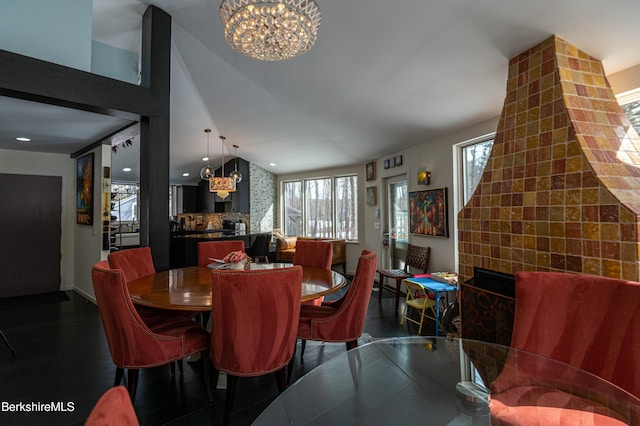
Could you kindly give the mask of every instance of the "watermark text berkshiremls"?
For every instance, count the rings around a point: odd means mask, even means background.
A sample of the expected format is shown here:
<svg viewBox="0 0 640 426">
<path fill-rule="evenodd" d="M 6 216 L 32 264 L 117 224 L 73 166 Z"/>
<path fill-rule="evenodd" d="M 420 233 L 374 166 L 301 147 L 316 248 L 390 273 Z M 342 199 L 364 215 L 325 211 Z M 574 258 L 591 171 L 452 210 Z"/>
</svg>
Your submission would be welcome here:
<svg viewBox="0 0 640 426">
<path fill-rule="evenodd" d="M 73 412 L 75 409 L 75 403 L 71 401 L 62 402 L 64 401 L 40 402 L 14 402 L 2 401 L 0 405 L 1 412 Z"/>
</svg>

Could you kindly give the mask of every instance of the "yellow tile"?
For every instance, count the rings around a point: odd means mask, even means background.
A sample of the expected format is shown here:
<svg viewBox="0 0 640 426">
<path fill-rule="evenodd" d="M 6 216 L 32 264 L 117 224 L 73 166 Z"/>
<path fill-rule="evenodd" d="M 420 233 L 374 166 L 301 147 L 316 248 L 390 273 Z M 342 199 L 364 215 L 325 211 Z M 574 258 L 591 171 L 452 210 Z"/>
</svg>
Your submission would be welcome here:
<svg viewBox="0 0 640 426">
<path fill-rule="evenodd" d="M 617 223 L 601 223 L 600 227 L 601 229 L 601 234 L 600 238 L 604 241 L 620 241 L 621 237 L 620 232 L 620 225 Z"/>
<path fill-rule="evenodd" d="M 600 238 L 600 225 L 597 223 L 583 223 L 582 226 L 582 231 L 583 237 L 584 239 L 595 240 L 599 240 Z"/>
<path fill-rule="evenodd" d="M 622 242 L 620 247 L 621 253 L 621 261 L 626 262 L 635 262 L 639 260 L 637 256 L 638 247 L 638 243 L 628 242 Z"/>
<path fill-rule="evenodd" d="M 602 260 L 603 270 L 603 276 L 613 278 L 617 278 L 617 279 L 621 278 L 622 273 L 621 266 L 621 262 L 616 260 L 604 259 Z"/>
</svg>

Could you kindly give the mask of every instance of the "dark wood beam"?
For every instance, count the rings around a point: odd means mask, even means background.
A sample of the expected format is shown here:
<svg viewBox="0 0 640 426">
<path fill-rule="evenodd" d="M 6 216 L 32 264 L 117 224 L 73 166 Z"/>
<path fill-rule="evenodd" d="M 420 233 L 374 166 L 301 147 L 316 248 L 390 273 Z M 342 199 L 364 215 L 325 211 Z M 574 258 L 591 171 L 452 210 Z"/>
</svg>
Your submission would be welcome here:
<svg viewBox="0 0 640 426">
<path fill-rule="evenodd" d="M 141 84 L 150 89 L 153 94 L 157 114 L 147 116 L 140 123 L 141 134 L 140 159 L 140 187 L 141 245 L 149 246 L 152 250 L 156 270 L 165 270 L 170 268 L 170 230 L 168 210 L 169 202 L 169 141 L 171 39 L 171 16 L 156 7 L 149 7 L 143 16 L 142 35 L 142 73 Z"/>
<path fill-rule="evenodd" d="M 142 53 L 142 85 L 140 86 L 6 51 L 0 50 L 0 95 L 115 116 L 140 122 L 141 138 L 140 210 L 141 244 L 152 248 L 155 265 L 158 270 L 169 269 L 169 246 L 170 236 L 168 212 L 169 192 L 170 53 L 171 45 L 171 16 L 155 6 L 149 6 L 143 16 Z"/>
<path fill-rule="evenodd" d="M 138 121 L 141 116 L 161 115 L 162 109 L 157 102 L 158 95 L 148 88 L 29 57 L 6 51 L 0 49 L 0 95 L 66 107 Z"/>
</svg>

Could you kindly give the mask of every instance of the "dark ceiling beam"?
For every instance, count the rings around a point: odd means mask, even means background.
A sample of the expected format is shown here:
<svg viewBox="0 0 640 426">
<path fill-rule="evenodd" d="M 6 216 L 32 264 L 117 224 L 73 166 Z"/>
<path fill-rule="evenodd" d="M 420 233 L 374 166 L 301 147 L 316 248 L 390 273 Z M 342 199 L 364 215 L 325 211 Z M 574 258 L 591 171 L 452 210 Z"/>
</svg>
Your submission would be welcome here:
<svg viewBox="0 0 640 426">
<path fill-rule="evenodd" d="M 12 97 L 114 116 L 140 122 L 141 163 L 139 207 L 140 211 L 141 245 L 151 247 L 156 270 L 169 269 L 169 246 L 170 238 L 168 214 L 169 198 L 169 153 L 171 16 L 155 6 L 149 6 L 143 15 L 142 48 L 142 85 L 138 86 L 98 75 L 6 51 L 0 50 L 0 95 Z"/>
<path fill-rule="evenodd" d="M 0 50 L 0 95 L 71 108 L 138 121 L 141 116 L 159 115 L 162 111 L 157 102 L 159 96 L 148 88 L 132 84 L 68 67 L 2 50 Z"/>
</svg>

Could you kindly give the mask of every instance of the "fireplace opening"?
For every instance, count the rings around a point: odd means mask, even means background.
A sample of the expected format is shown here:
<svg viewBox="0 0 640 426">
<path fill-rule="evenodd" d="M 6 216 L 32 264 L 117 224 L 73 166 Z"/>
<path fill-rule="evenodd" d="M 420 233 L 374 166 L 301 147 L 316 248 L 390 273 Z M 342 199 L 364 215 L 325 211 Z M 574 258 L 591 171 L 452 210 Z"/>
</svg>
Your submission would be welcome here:
<svg viewBox="0 0 640 426">
<path fill-rule="evenodd" d="M 479 267 L 474 267 L 473 269 L 474 273 L 473 278 L 471 278 L 470 282 L 473 286 L 505 296 L 515 299 L 515 279 L 514 275 L 483 268 Z"/>
<path fill-rule="evenodd" d="M 515 275 L 474 266 L 474 276 L 470 279 L 461 284 L 461 303 L 462 337 L 468 339 L 477 340 L 509 346 L 511 341 L 515 308 Z"/>
</svg>

